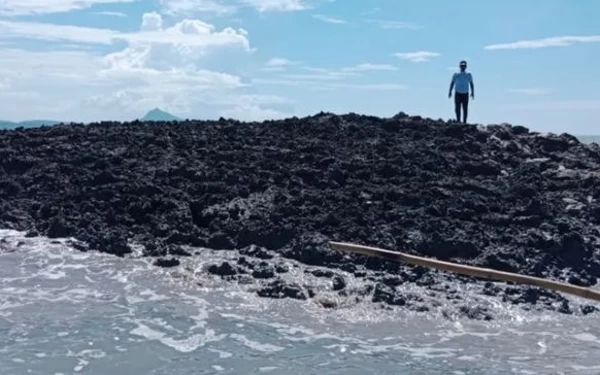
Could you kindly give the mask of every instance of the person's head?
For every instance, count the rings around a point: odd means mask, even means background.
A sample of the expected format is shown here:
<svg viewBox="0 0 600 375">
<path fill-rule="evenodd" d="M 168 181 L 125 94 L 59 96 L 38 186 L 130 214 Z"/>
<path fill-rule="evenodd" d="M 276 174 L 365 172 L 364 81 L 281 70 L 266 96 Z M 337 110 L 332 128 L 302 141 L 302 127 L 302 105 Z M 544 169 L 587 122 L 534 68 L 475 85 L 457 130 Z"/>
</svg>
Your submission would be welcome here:
<svg viewBox="0 0 600 375">
<path fill-rule="evenodd" d="M 467 67 L 467 62 L 464 60 L 462 60 L 459 65 L 461 71 L 465 71 Z"/>
</svg>

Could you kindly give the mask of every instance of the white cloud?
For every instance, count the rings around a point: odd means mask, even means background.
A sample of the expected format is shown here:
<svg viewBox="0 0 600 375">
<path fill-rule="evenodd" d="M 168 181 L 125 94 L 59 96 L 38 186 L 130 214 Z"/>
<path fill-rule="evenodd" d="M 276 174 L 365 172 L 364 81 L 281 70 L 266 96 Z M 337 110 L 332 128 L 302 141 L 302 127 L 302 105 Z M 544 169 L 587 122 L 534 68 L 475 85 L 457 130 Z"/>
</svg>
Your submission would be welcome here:
<svg viewBox="0 0 600 375">
<path fill-rule="evenodd" d="M 564 47 L 579 43 L 596 43 L 600 42 L 600 35 L 591 35 L 589 36 L 563 36 L 532 40 L 525 40 L 502 44 L 493 44 L 485 46 L 484 49 L 489 50 L 516 49 L 535 49 L 553 47 Z"/>
<path fill-rule="evenodd" d="M 532 87 L 530 88 L 522 88 L 510 89 L 509 92 L 518 93 L 528 95 L 547 95 L 553 93 L 554 91 L 550 89 L 544 88 Z"/>
<path fill-rule="evenodd" d="M 93 12 L 93 14 L 116 17 L 125 18 L 127 17 L 127 14 L 121 12 L 107 11 L 99 11 L 97 12 Z"/>
<path fill-rule="evenodd" d="M 309 6 L 302 0 L 159 0 L 164 12 L 170 14 L 185 15 L 189 15 L 205 13 L 211 13 L 221 15 L 233 13 L 242 7 L 250 7 L 255 9 L 260 12 L 282 12 L 299 11 L 309 9 Z"/>
<path fill-rule="evenodd" d="M 242 3 L 255 8 L 260 12 L 264 12 L 275 11 L 279 12 L 298 11 L 309 9 L 309 6 L 302 0 L 241 0 Z"/>
<path fill-rule="evenodd" d="M 90 28 L 74 26 L 32 22 L 24 22 L 0 21 L 0 39 L 28 38 L 53 41 L 67 41 L 80 43 L 103 44 L 112 44 L 118 41 L 125 41 L 131 43 L 153 43 L 176 44 L 180 46 L 203 47 L 208 48 L 229 45 L 238 45 L 249 51 L 250 48 L 246 30 L 227 28 L 217 32 L 213 26 L 202 21 L 186 19 L 168 28 L 162 28 L 162 17 L 156 13 L 146 13 L 143 20 L 142 30 L 135 32 L 123 33 L 108 29 Z"/>
<path fill-rule="evenodd" d="M 408 22 L 389 20 L 370 20 L 369 22 L 376 24 L 380 27 L 384 29 L 398 29 L 419 30 L 423 28 L 415 23 Z"/>
<path fill-rule="evenodd" d="M 146 31 L 154 31 L 161 30 L 163 25 L 163 21 L 161 16 L 155 12 L 145 13 L 142 18 L 141 30 Z"/>
<path fill-rule="evenodd" d="M 104 29 L 90 28 L 66 25 L 58 25 L 45 23 L 31 22 L 22 22 L 4 21 L 0 20 L 0 39 L 28 38 L 51 41 L 67 41 L 81 43 L 106 44 L 110 44 L 119 36 L 118 32 L 108 29 Z"/>
<path fill-rule="evenodd" d="M 404 90 L 408 88 L 408 86 L 403 84 L 397 84 L 387 83 L 379 84 L 375 83 L 373 84 L 333 84 L 334 87 L 344 88 L 348 88 L 361 90 L 380 91 L 387 91 Z"/>
<path fill-rule="evenodd" d="M 342 68 L 343 71 L 352 72 L 378 71 L 394 71 L 398 70 L 395 66 L 387 64 L 380 64 L 362 63 L 364 64 L 359 64 L 353 67 Z"/>
<path fill-rule="evenodd" d="M 313 19 L 314 18 L 327 23 L 338 24 L 345 24 L 348 23 L 344 20 L 340 18 L 323 15 L 319 14 L 317 14 L 313 15 Z"/>
<path fill-rule="evenodd" d="M 275 58 L 270 59 L 261 70 L 271 72 L 281 72 L 285 71 L 288 67 L 301 64 L 300 62 L 288 60 L 288 59 L 277 57 L 273 57 Z"/>
<path fill-rule="evenodd" d="M 11 84 L 10 80 L 6 77 L 0 77 L 0 90 L 6 90 L 10 88 Z"/>
<path fill-rule="evenodd" d="M 384 64 L 379 64 L 364 63 L 354 66 L 333 70 L 329 69 L 312 67 L 303 67 L 302 69 L 310 73 L 294 73 L 280 74 L 281 78 L 307 81 L 314 81 L 328 82 L 339 81 L 358 76 L 362 73 L 372 71 L 395 71 L 398 69 L 392 65 Z M 265 68 L 270 71 L 285 71 L 285 67 L 294 63 L 284 59 L 281 61 L 277 60 L 271 61 L 272 65 L 273 66 Z"/>
<path fill-rule="evenodd" d="M 168 14 L 183 15 L 188 15 L 204 13 L 227 14 L 232 13 L 236 11 L 236 6 L 230 4 L 226 5 L 219 1 L 215 0 L 159 0 L 163 11 Z"/>
<path fill-rule="evenodd" d="M 265 118 L 290 111 L 290 104 L 280 97 L 247 94 L 252 88 L 240 77 L 227 71 L 225 61 L 242 61 L 250 50 L 248 37 L 245 31 L 228 28 L 218 31 L 210 24 L 197 20 L 184 20 L 172 26 L 165 26 L 162 17 L 156 13 L 146 13 L 143 18 L 139 31 L 126 33 L 108 30 L 37 23 L 0 21 L 0 38 L 11 40 L 26 37 L 72 43 L 112 44 L 118 41 L 125 42 L 126 46 L 108 54 L 84 50 L 70 51 L 60 50 L 61 43 L 55 43 L 50 50 L 37 52 L 13 48 L 0 48 L 0 85 L 10 86 L 10 90 L 0 90 L 0 100 L 3 104 L 2 117 L 11 120 L 23 120 L 24 113 L 28 118 L 50 118 L 69 121 L 90 121 L 102 119 L 129 120 L 143 115 L 149 108 L 160 107 L 182 117 L 216 118 L 226 114 L 235 114 L 241 119 Z"/>
<path fill-rule="evenodd" d="M 88 8 L 98 4 L 123 3 L 128 3 L 138 0 L 2 0 L 0 3 L 0 15 L 16 16 L 21 15 L 45 14 L 66 12 Z"/>
<path fill-rule="evenodd" d="M 404 90 L 408 88 L 408 86 L 403 84 L 387 83 L 372 83 L 368 84 L 350 83 L 328 80 L 318 79 L 312 79 L 298 80 L 296 76 L 292 76 L 291 79 L 254 79 L 252 84 L 260 85 L 289 86 L 303 88 L 316 91 L 331 91 L 341 89 L 363 90 L 372 91 L 393 91 Z"/>
<path fill-rule="evenodd" d="M 325 81 L 334 80 L 339 80 L 345 78 L 345 76 L 341 74 L 332 72 L 327 74 L 317 74 L 319 73 L 311 74 L 282 74 L 281 77 L 299 80 L 321 80 Z"/>
<path fill-rule="evenodd" d="M 393 54 L 396 56 L 402 59 L 414 62 L 424 62 L 428 61 L 432 58 L 435 57 L 440 56 L 440 54 L 435 52 L 425 51 L 416 51 L 418 52 L 399 53 Z"/>
<path fill-rule="evenodd" d="M 302 69 L 311 72 L 309 73 L 285 74 L 281 74 L 281 77 L 294 79 L 301 80 L 324 81 L 330 81 L 341 80 L 356 75 L 356 72 L 351 72 L 331 70 L 323 68 L 306 67 Z"/>
<path fill-rule="evenodd" d="M 266 63 L 266 66 L 271 67 L 282 67 L 294 65 L 298 64 L 298 62 L 293 61 L 283 58 L 275 57 L 271 59 Z"/>
<path fill-rule="evenodd" d="M 23 120 L 27 118 L 49 118 L 68 121 L 119 120 L 129 120 L 142 116 L 149 108 L 160 107 L 182 117 L 209 118 L 235 114 L 238 119 L 249 119 L 268 118 L 272 115 L 289 112 L 290 103 L 284 97 L 246 94 L 249 88 L 238 76 L 203 69 L 199 63 L 197 67 L 178 66 L 175 60 L 171 66 L 158 64 L 147 55 L 135 61 L 138 56 L 130 56 L 134 61 L 127 62 L 124 57 L 115 65 L 110 58 L 81 51 L 73 52 L 60 51 L 36 52 L 13 49 L 0 49 L 0 77 L 12 77 L 8 80 L 0 78 L 0 84 L 10 86 L 10 90 L 0 90 L 0 100 L 3 104 L 2 119 Z M 135 50 L 135 46 L 128 47 Z"/>
<path fill-rule="evenodd" d="M 264 108 L 257 104 L 251 103 L 237 103 L 233 108 L 227 109 L 223 112 L 223 117 L 228 118 L 243 119 L 247 121 L 260 121 L 264 119 L 281 119 L 289 116 L 289 114 L 272 109 L 268 108 Z"/>
<path fill-rule="evenodd" d="M 24 115 L 30 118 L 47 118 L 56 116 L 61 117 L 64 113 L 76 108 L 76 101 L 81 98 L 96 90 L 103 91 L 109 89 L 111 82 L 100 82 L 96 77 L 96 71 L 102 67 L 100 57 L 87 52 L 77 51 L 53 51 L 39 52 L 27 51 L 20 49 L 6 48 L 0 50 L 0 76 L 11 74 L 10 91 L 0 90 L 0 100 L 3 104 L 2 117 L 14 120 L 24 120 Z"/>
</svg>

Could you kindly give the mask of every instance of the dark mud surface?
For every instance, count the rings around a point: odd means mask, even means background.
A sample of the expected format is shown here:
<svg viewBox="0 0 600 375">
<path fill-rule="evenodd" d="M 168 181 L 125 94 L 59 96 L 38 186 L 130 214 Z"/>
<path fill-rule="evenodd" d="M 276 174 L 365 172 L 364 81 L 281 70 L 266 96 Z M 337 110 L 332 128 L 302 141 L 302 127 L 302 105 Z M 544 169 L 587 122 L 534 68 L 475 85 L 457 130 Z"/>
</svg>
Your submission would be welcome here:
<svg viewBox="0 0 600 375">
<path fill-rule="evenodd" d="M 0 228 L 28 231 L 30 236 L 75 237 L 79 250 L 96 250 L 122 256 L 140 253 L 154 258 L 158 267 L 179 267 L 181 259 L 195 256 L 190 247 L 237 251 L 235 259 L 212 263 L 204 272 L 238 283 L 256 282 L 258 296 L 310 300 L 317 294 L 311 286 L 286 279 L 291 259 L 306 265 L 305 272 L 328 282 L 330 291 L 346 297 L 370 300 L 380 306 L 401 306 L 418 311 L 430 310 L 432 302 L 405 291 L 402 285 L 415 284 L 427 288 L 440 302 L 453 305 L 460 314 L 476 319 L 493 319 L 493 312 L 482 306 L 464 304 L 457 286 L 474 285 L 482 296 L 492 296 L 508 304 L 579 314 L 594 312 L 595 308 L 537 288 L 500 284 L 336 252 L 327 245 L 328 240 L 360 243 L 468 264 L 556 279 L 584 286 L 595 285 L 600 272 L 600 147 L 581 143 L 572 135 L 541 135 L 519 126 L 480 126 L 455 124 L 400 115 L 387 119 L 354 115 L 320 114 L 307 118 L 257 123 L 187 121 L 179 123 L 108 123 L 0 131 Z M 343 274 L 366 280 L 361 288 L 350 288 Z"/>
</svg>

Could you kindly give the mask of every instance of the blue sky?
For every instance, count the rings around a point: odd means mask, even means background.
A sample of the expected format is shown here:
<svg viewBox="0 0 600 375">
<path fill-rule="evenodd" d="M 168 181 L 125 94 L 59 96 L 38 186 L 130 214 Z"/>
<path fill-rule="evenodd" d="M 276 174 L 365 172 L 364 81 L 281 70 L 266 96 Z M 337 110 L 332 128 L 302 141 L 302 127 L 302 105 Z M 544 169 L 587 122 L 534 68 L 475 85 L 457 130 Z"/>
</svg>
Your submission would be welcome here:
<svg viewBox="0 0 600 375">
<path fill-rule="evenodd" d="M 10 120 L 38 118 L 81 121 L 134 119 L 157 106 L 184 118 L 232 117 L 247 120 L 310 115 L 322 110 L 339 113 L 355 112 L 388 117 L 400 111 L 435 118 L 453 118 L 453 103 L 447 96 L 450 77 L 461 59 L 467 59 L 475 81 L 476 95 L 470 106 L 470 121 L 485 124 L 506 122 L 525 125 L 537 131 L 600 135 L 600 24 L 597 20 L 600 3 L 562 0 L 504 1 L 500 2 L 428 0 L 410 3 L 396 0 L 6 0 L 0 3 L 0 118 Z"/>
</svg>

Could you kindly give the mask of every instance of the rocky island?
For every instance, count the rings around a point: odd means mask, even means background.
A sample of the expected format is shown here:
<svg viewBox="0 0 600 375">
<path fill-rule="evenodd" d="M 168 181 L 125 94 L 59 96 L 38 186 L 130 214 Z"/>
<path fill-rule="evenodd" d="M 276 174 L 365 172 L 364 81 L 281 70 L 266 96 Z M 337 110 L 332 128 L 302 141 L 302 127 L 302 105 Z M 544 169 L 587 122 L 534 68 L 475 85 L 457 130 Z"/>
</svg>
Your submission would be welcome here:
<svg viewBox="0 0 600 375">
<path fill-rule="evenodd" d="M 371 301 L 380 306 L 396 306 L 426 313 L 436 301 L 444 300 L 472 319 L 494 319 L 492 310 L 463 303 L 455 285 L 473 284 L 480 294 L 499 299 L 505 303 L 558 311 L 568 314 L 587 314 L 598 310 L 590 304 L 575 305 L 561 294 L 530 287 L 497 283 L 332 251 L 327 241 L 352 242 L 467 264 L 564 281 L 581 286 L 594 286 L 600 274 L 600 146 L 583 143 L 572 135 L 539 134 L 519 125 L 465 125 L 401 114 L 389 118 L 321 113 L 309 117 L 249 123 L 226 120 L 73 124 L 0 130 L 0 227 L 56 238 L 72 237 L 78 250 L 94 250 L 125 257 L 137 252 L 139 256 L 152 257 L 156 267 L 178 267 L 182 257 L 193 257 L 204 249 L 237 252 L 233 260 L 213 263 L 204 271 L 232 282 L 257 282 L 256 294 L 269 298 L 313 299 L 319 292 L 308 283 L 291 282 L 282 276 L 289 272 L 289 259 L 306 266 L 305 272 L 328 281 L 330 291 L 346 297 Z M 403 289 L 409 283 L 427 288 L 435 298 L 427 298 Z M 344 274 L 368 281 L 357 289 L 347 284 Z"/>
</svg>

